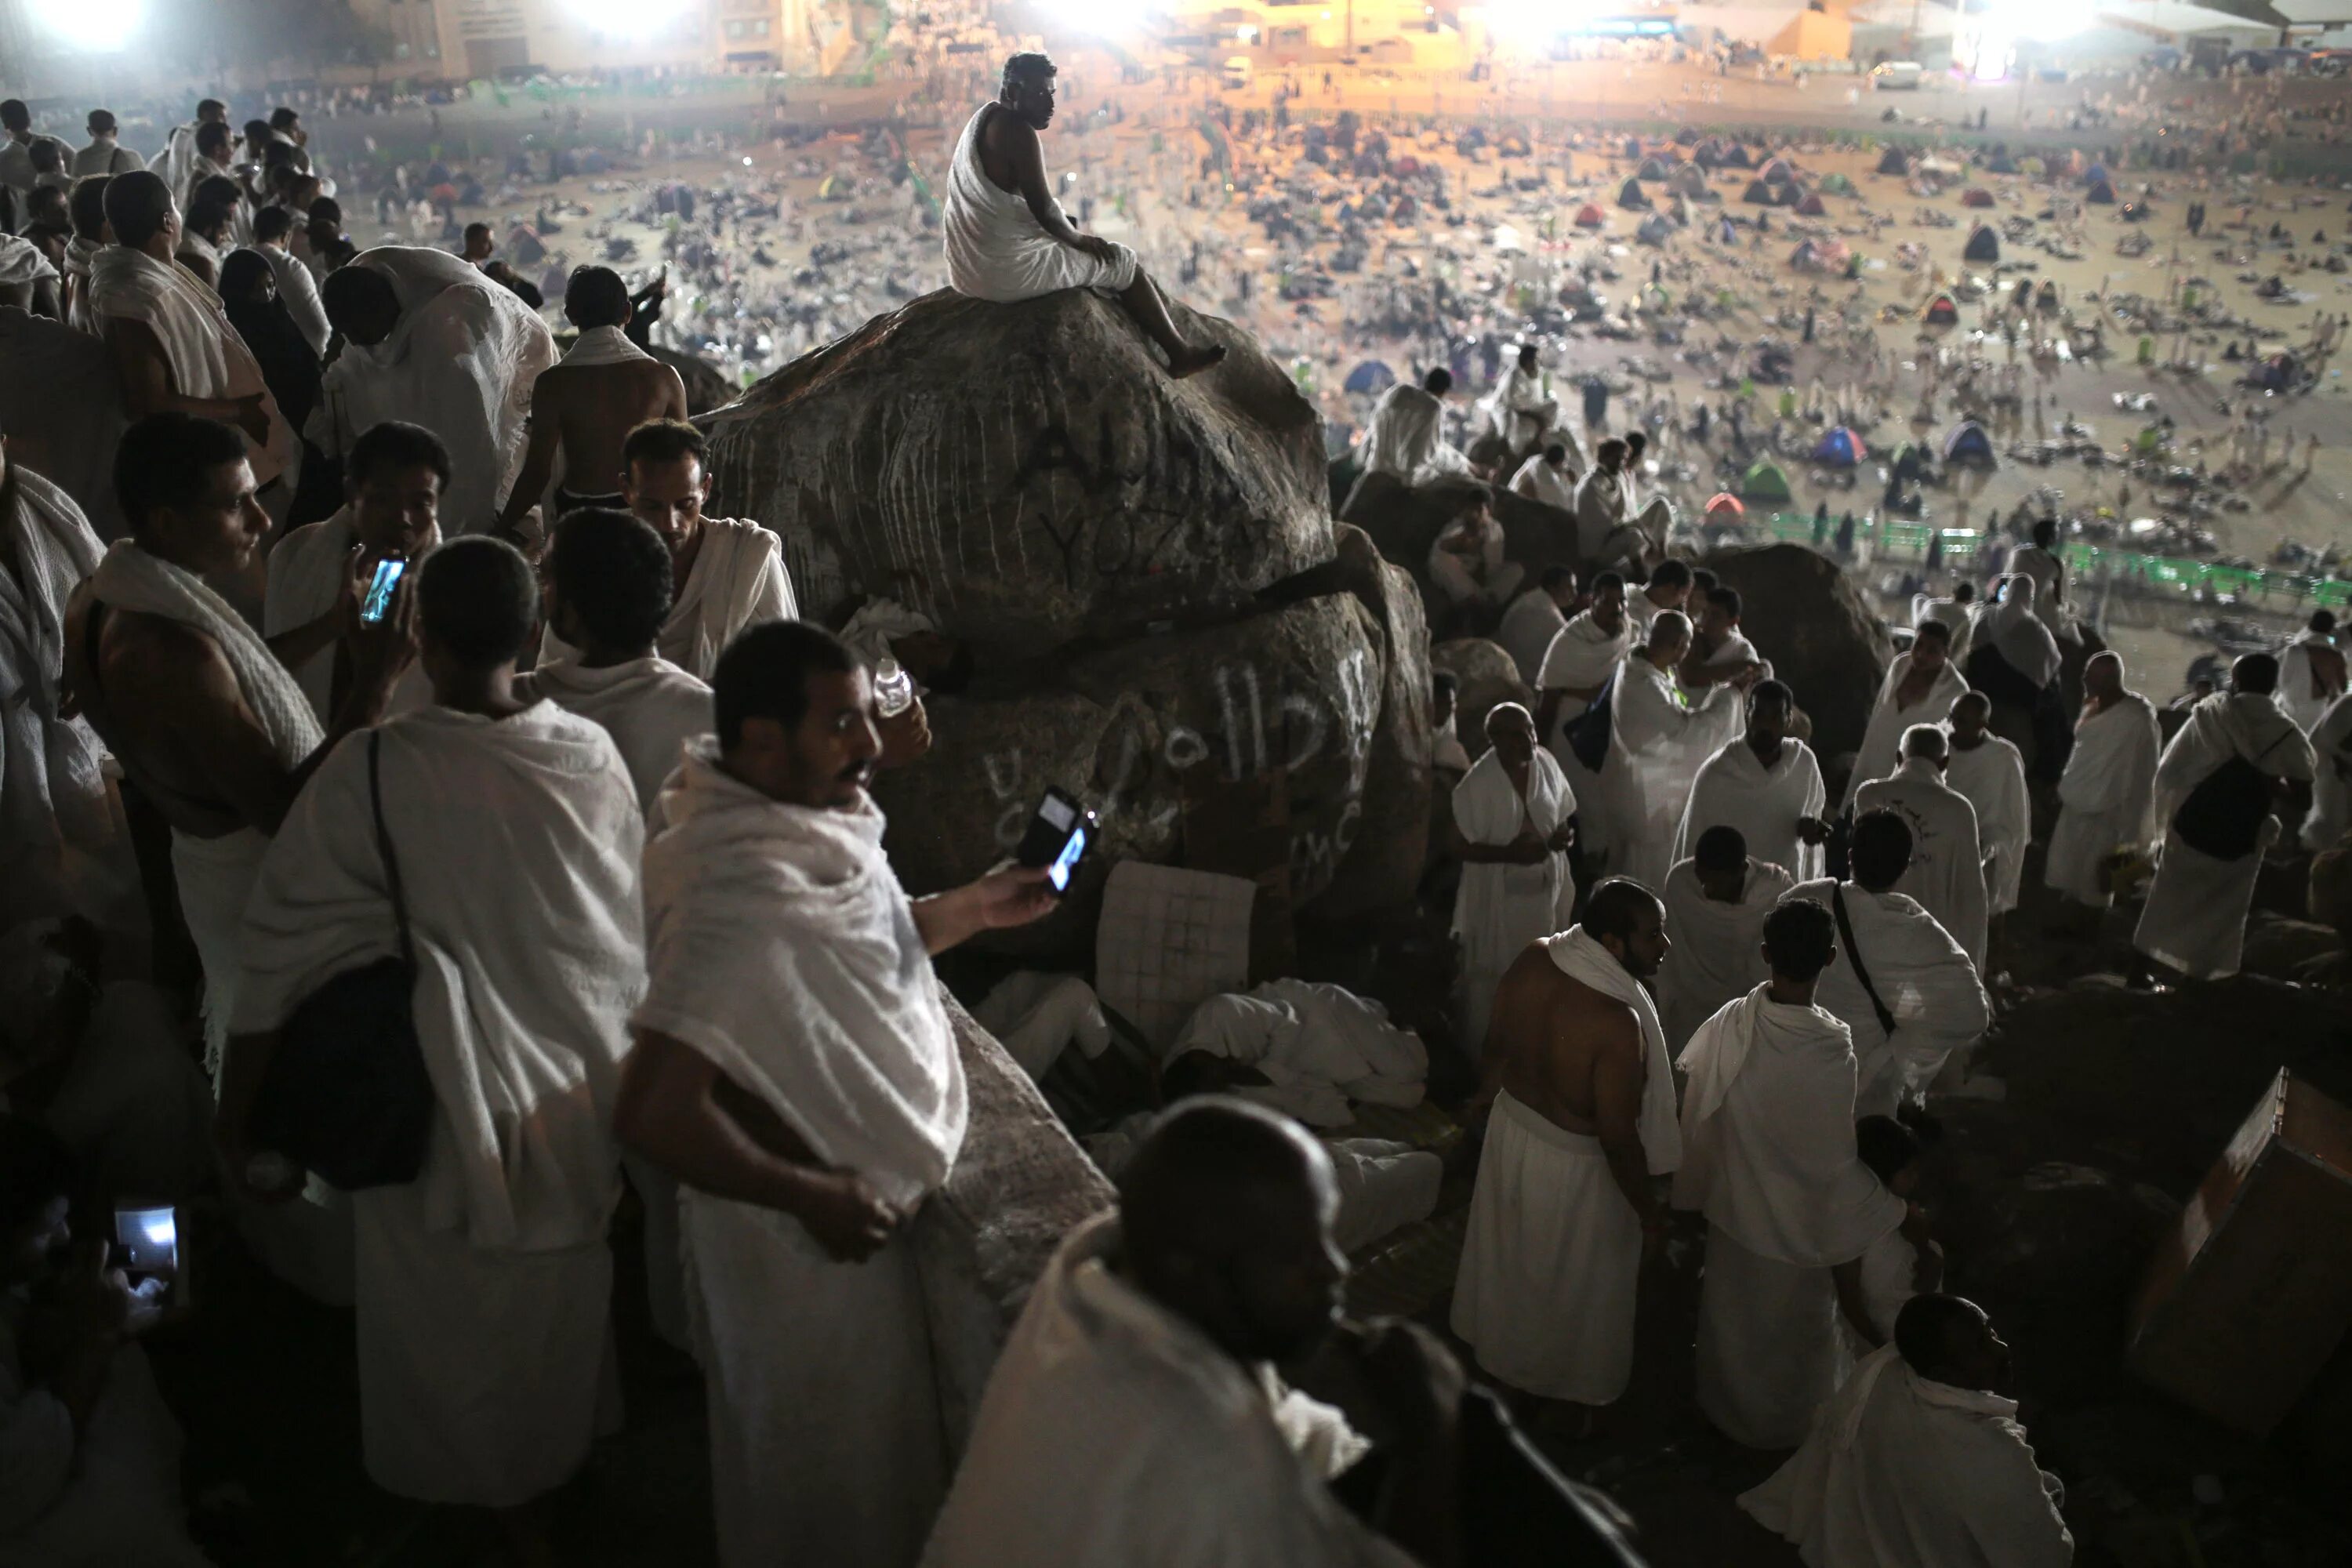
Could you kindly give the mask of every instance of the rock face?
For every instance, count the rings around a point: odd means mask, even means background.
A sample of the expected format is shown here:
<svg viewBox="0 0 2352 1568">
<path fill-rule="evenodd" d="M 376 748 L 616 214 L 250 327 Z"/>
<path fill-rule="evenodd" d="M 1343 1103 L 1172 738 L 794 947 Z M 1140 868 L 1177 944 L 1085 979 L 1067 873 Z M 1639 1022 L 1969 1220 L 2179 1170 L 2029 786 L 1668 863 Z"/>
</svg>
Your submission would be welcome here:
<svg viewBox="0 0 2352 1568">
<path fill-rule="evenodd" d="M 1384 560 L 1362 531 L 1342 524 L 1339 531 L 1340 576 L 1380 628 L 1383 679 L 1380 717 L 1371 737 L 1359 815 L 1350 848 L 1318 902 L 1323 910 L 1343 917 L 1351 910 L 1391 908 L 1410 900 L 1426 862 L 1432 793 L 1431 666 L 1428 629 L 1423 600 L 1409 574 Z"/>
<path fill-rule="evenodd" d="M 1882 625 L 1836 564 L 1801 544 L 1779 543 L 1714 553 L 1702 563 L 1744 596 L 1742 629 L 1789 686 L 1813 725 L 1811 745 L 1828 773 L 1836 758 L 1859 749 L 1885 669 L 1892 658 L 1892 645 Z"/>
<path fill-rule="evenodd" d="M 988 656 L 1041 656 L 1076 639 L 1132 636 L 1152 622 L 1217 619 L 1244 610 L 1255 591 L 1332 558 L 1319 423 L 1311 406 L 1254 341 L 1228 323 L 1171 306 L 1184 331 L 1227 346 L 1228 361 L 1208 374 L 1173 382 L 1117 304 L 1074 289 L 1008 306 L 935 292 L 775 373 L 711 418 L 712 506 L 724 514 L 753 518 L 780 533 L 803 611 L 835 621 L 866 595 L 888 595 L 923 613 Z"/>
<path fill-rule="evenodd" d="M 678 372 L 686 390 L 689 416 L 699 416 L 730 403 L 738 391 L 716 366 L 689 352 L 656 345 L 650 350 L 653 357 Z"/>
<path fill-rule="evenodd" d="M 1501 703 L 1513 700 L 1534 710 L 1534 698 L 1518 675 L 1517 668 L 1508 653 L 1496 643 L 1482 638 L 1459 638 L 1438 646 L 1431 652 L 1432 666 L 1454 675 L 1459 683 L 1456 703 L 1456 734 L 1474 761 L 1487 749 L 1484 721 L 1489 710 Z"/>
</svg>

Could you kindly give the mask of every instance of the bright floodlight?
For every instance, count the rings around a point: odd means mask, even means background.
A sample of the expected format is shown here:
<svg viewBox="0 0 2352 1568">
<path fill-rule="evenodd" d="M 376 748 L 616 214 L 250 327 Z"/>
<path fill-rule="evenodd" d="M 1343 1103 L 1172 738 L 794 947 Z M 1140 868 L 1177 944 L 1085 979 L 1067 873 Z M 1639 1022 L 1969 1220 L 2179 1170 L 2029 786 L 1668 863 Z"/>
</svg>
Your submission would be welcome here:
<svg viewBox="0 0 2352 1568">
<path fill-rule="evenodd" d="M 102 0 L 93 6 L 47 5 L 31 7 L 32 13 L 59 42 L 79 52 L 110 53 L 121 50 L 140 33 L 145 22 L 146 0 Z"/>
<path fill-rule="evenodd" d="M 688 8 L 689 0 L 565 0 L 566 7 L 575 18 L 595 31 L 611 38 L 649 38 L 666 29 Z"/>
<path fill-rule="evenodd" d="M 1165 8 L 1164 0 L 1051 0 L 1051 8 L 1067 27 L 1106 37 L 1129 37 L 1142 30 L 1149 16 L 1155 10 Z"/>
<path fill-rule="evenodd" d="M 1496 38 L 1528 43 L 1546 43 L 1564 34 L 1589 19 L 1601 8 L 1599 0 L 1486 0 L 1484 8 L 1488 32 Z"/>
</svg>

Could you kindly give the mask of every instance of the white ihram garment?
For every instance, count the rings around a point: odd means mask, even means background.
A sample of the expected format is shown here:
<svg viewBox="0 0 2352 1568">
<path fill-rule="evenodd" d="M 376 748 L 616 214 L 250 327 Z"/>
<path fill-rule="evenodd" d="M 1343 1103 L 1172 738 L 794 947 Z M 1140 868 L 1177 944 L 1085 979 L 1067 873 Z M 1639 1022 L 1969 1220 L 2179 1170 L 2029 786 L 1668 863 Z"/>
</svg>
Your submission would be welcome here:
<svg viewBox="0 0 2352 1568">
<path fill-rule="evenodd" d="M 2307 631 L 2284 648 L 2280 656 L 2275 695 L 2279 707 L 2308 735 L 2335 700 L 2343 694 L 2340 689 L 2315 689 L 2312 647 L 2335 647 L 2334 638 L 2326 634 Z"/>
<path fill-rule="evenodd" d="M 2154 806 L 2163 831 L 2163 847 L 2134 939 L 2135 948 L 2192 978 L 2221 978 L 2238 972 L 2248 914 L 2265 850 L 2280 832 L 2276 817 L 2268 818 L 2256 848 L 2234 859 L 2219 859 L 2188 845 L 2171 823 L 2193 790 L 2233 756 L 2242 756 L 2268 777 L 2306 782 L 2314 780 L 2316 759 L 2310 741 L 2268 694 L 2222 692 L 2200 701 L 2163 752 L 2155 774 Z"/>
<path fill-rule="evenodd" d="M 642 808 L 649 814 L 663 785 L 681 763 L 685 742 L 713 731 L 712 693 L 708 684 L 656 654 L 603 668 L 591 668 L 568 660 L 545 664 L 517 683 L 518 693 L 542 697 L 602 726 L 613 739 L 627 768 Z"/>
<path fill-rule="evenodd" d="M 1792 1447 L 1846 1370 L 1830 1268 L 1859 1258 L 1874 1242 L 1901 1226 L 1906 1208 L 1857 1158 L 1854 1137 L 1856 1067 L 1846 1026 L 1819 1007 L 1777 1003 L 1763 984 L 1723 1008 L 1699 1028 L 1677 1061 L 1687 1075 L 1682 1125 L 1685 1156 L 1673 1184 L 1675 1206 L 1702 1212 L 1711 1226 L 1697 1331 L 1697 1399 L 1711 1422 L 1734 1440 L 1756 1448 Z"/>
<path fill-rule="evenodd" d="M 995 1365 L 954 1486 L 922 1559 L 926 1568 L 1135 1568 L 1148 1564 L 1216 1564 L 1220 1568 L 1408 1568 L 1412 1560 L 1339 1505 L 1326 1482 L 1361 1451 L 1360 1440 L 1329 1442 L 1330 1417 L 1304 1426 L 1290 1419 L 1300 1396 L 1276 1403 L 1269 1375 L 1236 1362 L 1192 1324 L 1146 1296 L 1112 1270 L 1119 1242 L 1117 1216 L 1099 1215 L 1071 1234 L 1039 1279 Z"/>
<path fill-rule="evenodd" d="M 1357 451 L 1365 474 L 1385 473 L 1410 484 L 1424 484 L 1449 477 L 1474 478 L 1467 458 L 1444 437 L 1444 404 L 1437 395 L 1418 385 L 1400 383 L 1382 395 L 1368 419 L 1365 435 Z"/>
<path fill-rule="evenodd" d="M 1633 877 L 1654 892 L 1661 888 L 1674 861 L 1676 838 L 1697 771 L 1742 725 L 1741 694 L 1727 684 L 1711 687 L 1695 704 L 1687 700 L 1675 678 L 1637 650 L 1622 663 L 1612 716 L 1612 748 L 1602 771 L 1601 788 L 1610 803 L 1607 814 L 1620 833 L 1610 847 L 1611 869 Z"/>
<path fill-rule="evenodd" d="M 1459 942 L 1461 968 L 1457 1005 L 1462 1044 L 1474 1059 L 1481 1053 L 1496 987 L 1505 972 L 1529 942 L 1566 928 L 1576 893 L 1566 854 L 1555 852 L 1536 864 L 1464 863 L 1452 928 Z M 1452 803 L 1455 824 L 1468 843 L 1485 846 L 1507 845 L 1528 828 L 1546 839 L 1576 811 L 1577 801 L 1558 764 L 1539 747 L 1530 759 L 1526 797 L 1514 786 L 1496 749 L 1489 747 L 1455 788 Z"/>
<path fill-rule="evenodd" d="M 1916 723 L 1941 724 L 1947 720 L 1952 702 L 1970 689 L 1957 667 L 1948 660 L 1922 700 L 1905 708 L 1896 706 L 1898 693 L 1912 667 L 1912 653 L 1897 654 L 1884 678 L 1850 775 L 1842 807 L 1853 805 L 1862 784 L 1891 775 L 1901 763 L 1900 744 L 1903 732 Z"/>
<path fill-rule="evenodd" d="M 1128 247 L 1114 245 L 1112 258 L 1106 260 L 1063 243 L 1042 227 L 1021 194 L 1001 190 L 989 179 L 979 156 L 982 124 L 1002 107 L 993 103 L 982 106 L 967 123 L 951 158 L 941 222 L 950 284 L 957 292 L 996 302 L 1013 302 L 1074 288 L 1092 288 L 1116 294 L 1134 285 L 1138 272 L 1137 258 Z"/>
<path fill-rule="evenodd" d="M 1527 1393 L 1590 1405 L 1608 1405 L 1623 1394 L 1632 1374 L 1636 1282 L 1643 1246 L 1639 1216 L 1615 1183 L 1597 1136 L 1566 1131 L 1505 1091 L 1497 1097 L 1476 1180 L 1451 1316 L 1452 1329 L 1475 1350 L 1480 1365 L 1499 1381 Z M 1641 1037 L 1647 1072 L 1637 1125 L 1648 1171 L 1655 1176 L 1675 1169 L 1682 1154 L 1671 1063 L 1648 992 L 1580 925 L 1546 941 L 1548 953 L 1563 973 L 1633 1010 Z"/>
<path fill-rule="evenodd" d="M 102 548 L 79 507 L 60 489 L 29 469 L 12 466 L 0 496 L 0 931 L 28 919 L 76 913 L 110 929 L 142 930 L 137 870 L 120 800 L 102 771 L 106 747 L 85 720 L 61 715 L 66 606 L 74 588 L 99 565 Z"/>
<path fill-rule="evenodd" d="M 282 538 L 268 555 L 263 616 L 263 636 L 272 638 L 314 622 L 335 607 L 351 568 L 358 537 L 349 504 L 325 519 L 296 528 Z M 339 645 L 331 643 L 314 653 L 292 672 L 321 725 L 331 721 L 333 679 Z M 421 710 L 432 703 L 432 685 L 420 662 L 413 662 L 396 679 L 386 710 L 387 718 Z"/>
<path fill-rule="evenodd" d="M 708 739 L 694 744 L 656 808 L 664 826 L 645 854 L 651 987 L 634 1021 L 694 1048 L 788 1125 L 823 1163 L 856 1172 L 887 1202 L 911 1209 L 944 1183 L 965 1137 L 968 1108 L 962 1065 L 911 908 L 879 845 L 885 820 L 869 799 L 848 813 L 782 805 L 722 772 Z M 680 1197 L 697 1347 L 707 1375 L 720 1557 L 731 1568 L 793 1561 L 891 1565 L 912 1563 L 946 1486 L 948 1464 L 914 1236 L 904 1232 L 863 1264 L 833 1263 L 795 1218 L 686 1188 Z"/>
<path fill-rule="evenodd" d="M 1706 898 L 1692 860 L 1680 861 L 1669 873 L 1662 895 L 1671 948 L 1657 977 L 1659 1010 L 1669 1047 L 1679 1049 L 1703 1023 L 1727 1004 L 1743 995 L 1768 977 L 1760 949 L 1763 921 L 1795 883 L 1787 869 L 1750 856 L 1738 902 L 1724 902 Z"/>
<path fill-rule="evenodd" d="M 579 1468 L 592 1437 L 606 1347 L 611 1266 L 604 1233 L 620 1185 L 611 1121 L 632 1008 L 643 990 L 643 930 L 636 888 L 643 819 L 616 751 L 601 728 L 543 702 L 499 721 L 436 706 L 346 740 L 319 768 L 272 842 L 246 913 L 237 1033 L 274 1030 L 331 975 L 399 951 L 397 931 L 369 796 L 369 739 L 378 740 L 383 818 L 399 871 L 416 956 L 415 1032 L 438 1105 L 422 1170 L 415 1183 L 352 1193 L 363 1452 L 370 1476 L 388 1490 L 432 1502 L 510 1508 L 550 1491 Z"/>
<path fill-rule="evenodd" d="M 1571 512 L 1575 509 L 1575 474 L 1584 465 L 1571 436 L 1565 429 L 1555 426 L 1550 439 L 1568 445 L 1570 453 L 1564 467 L 1553 467 L 1541 449 L 1532 454 L 1515 472 L 1508 486 L 1515 493 Z"/>
<path fill-rule="evenodd" d="M 1535 446 L 1538 458 L 1559 417 L 1559 403 L 1550 389 L 1549 376 L 1540 372 L 1529 373 L 1515 365 L 1479 405 L 1480 413 L 1494 435 L 1507 443 L 1515 454 Z"/>
<path fill-rule="evenodd" d="M 2315 753 L 2313 807 L 2302 828 L 2303 847 L 2315 851 L 2330 848 L 2352 827 L 2352 695 L 2337 699 L 2309 733 Z"/>
<path fill-rule="evenodd" d="M 2112 902 L 2112 893 L 2099 883 L 2100 865 L 2119 848 L 2138 852 L 2152 843 L 2158 830 L 2152 816 L 2153 784 L 2162 742 L 2160 725 L 2151 703 L 2137 692 L 2125 692 L 2117 700 L 2078 721 L 2072 750 L 2057 787 L 2061 808 L 2045 857 L 2044 885 L 2084 904 L 2104 909 Z"/>
<path fill-rule="evenodd" d="M 1538 585 L 1523 590 L 1507 607 L 1496 628 L 1494 640 L 1510 655 L 1523 682 L 1534 689 L 1549 648 L 1568 620 L 1548 590 Z"/>
<path fill-rule="evenodd" d="M 1892 775 L 1863 786 L 1856 795 L 1856 816 L 1876 810 L 1892 810 L 1907 824 L 1912 837 L 1912 858 L 1894 890 L 1911 896 L 1955 939 L 1981 971 L 1988 938 L 1988 903 L 1981 837 L 1973 805 L 1946 783 L 1941 770 L 1923 758 L 1906 760 Z"/>
<path fill-rule="evenodd" d="M 1784 738 L 1777 759 L 1767 767 L 1741 735 L 1724 744 L 1697 770 L 1677 834 L 1673 856 L 1678 862 L 1696 854 L 1698 839 L 1708 828 L 1723 825 L 1739 830 L 1750 858 L 1783 868 L 1798 881 L 1818 877 L 1822 868 L 1823 849 L 1804 843 L 1796 830 L 1800 817 L 1822 818 L 1826 805 L 1825 788 L 1816 757 L 1803 742 Z"/>
<path fill-rule="evenodd" d="M 552 336 L 540 316 L 518 297 L 453 255 L 432 249 L 386 246 L 367 249 L 348 264 L 387 279 L 401 308 L 391 335 L 374 345 L 347 343 L 325 374 L 320 398 L 304 433 L 329 456 L 347 456 L 361 435 L 385 420 L 403 420 L 434 429 L 450 451 L 453 478 L 439 508 L 445 535 L 488 531 L 521 466 L 525 451 L 530 390 L 539 374 L 556 362 Z"/>
<path fill-rule="evenodd" d="M 1902 1099 L 1922 1092 L 1953 1051 L 1971 1048 L 1990 1023 L 1990 1004 L 1973 963 L 1944 928 L 1914 900 L 1898 892 L 1871 893 L 1854 883 L 1824 879 L 1793 887 L 1785 899 L 1809 899 L 1833 909 L 1832 896 L 1841 894 L 1853 935 L 1850 945 L 1840 933 L 1840 955 L 1817 984 L 1815 1005 L 1849 1026 L 1859 1067 L 1855 1115 L 1892 1115 Z M 1855 949 L 1879 998 L 1896 1022 L 1892 1038 L 1885 1031 L 1857 976 Z"/>
<path fill-rule="evenodd" d="M 796 598 L 782 559 L 781 541 L 774 532 L 753 521 L 704 517 L 695 560 L 656 639 L 656 651 L 664 659 L 698 679 L 709 680 L 727 646 L 746 627 L 770 620 L 799 618 Z M 550 630 L 543 638 L 543 659 L 573 659 L 577 651 Z"/>
<path fill-rule="evenodd" d="M 99 321 L 119 319 L 137 321 L 153 334 L 163 353 L 173 391 L 183 396 L 236 400 L 259 394 L 268 424 L 268 440 L 257 445 L 249 434 L 243 437 L 257 483 L 265 487 L 283 476 L 291 480 L 298 456 L 295 435 L 281 415 L 253 355 L 231 324 L 217 296 L 181 265 L 158 261 L 142 250 L 110 244 L 92 258 L 89 304 Z"/>
<path fill-rule="evenodd" d="M 1990 858 L 1984 873 L 1989 914 L 1997 915 L 2017 907 L 2025 847 L 2030 839 L 2030 804 L 2021 755 L 2013 742 L 1988 732 L 1974 749 L 1952 744 L 1943 779 L 1949 787 L 1969 800 L 1976 813 L 1980 847 Z"/>
<path fill-rule="evenodd" d="M 1973 623 L 1971 616 L 1972 604 L 1948 598 L 1935 598 L 1924 593 L 1915 595 L 1912 604 L 1914 628 L 1932 620 L 1946 626 L 1951 635 L 1950 654 L 1954 663 L 1964 663 L 1969 649 Z"/>
<path fill-rule="evenodd" d="M 1425 1048 L 1417 1036 L 1389 1022 L 1384 1005 L 1357 996 L 1335 984 L 1282 978 L 1244 994 L 1223 994 L 1206 998 L 1192 1012 L 1165 1055 L 1169 1061 L 1187 1051 L 1202 1051 L 1255 1068 L 1269 1080 L 1266 1085 L 1242 1087 L 1233 1092 L 1319 1128 L 1343 1127 L 1353 1120 L 1357 1102 L 1410 1109 L 1423 1099 L 1428 1063 Z"/>
<path fill-rule="evenodd" d="M 2068 1568 L 2074 1543 L 2058 1510 L 2064 1492 L 2057 1479 L 2039 1469 L 2011 1399 L 1921 1378 L 1890 1344 L 1864 1361 L 1827 1405 L 1797 1453 L 1762 1485 L 1740 1496 L 1739 1506 L 1767 1528 L 1797 1544 L 1809 1568 Z"/>
<path fill-rule="evenodd" d="M 308 268 L 283 245 L 270 244 L 249 247 L 263 258 L 296 325 L 314 352 L 323 356 L 332 339 L 333 329 L 323 309 L 318 280 Z"/>
</svg>

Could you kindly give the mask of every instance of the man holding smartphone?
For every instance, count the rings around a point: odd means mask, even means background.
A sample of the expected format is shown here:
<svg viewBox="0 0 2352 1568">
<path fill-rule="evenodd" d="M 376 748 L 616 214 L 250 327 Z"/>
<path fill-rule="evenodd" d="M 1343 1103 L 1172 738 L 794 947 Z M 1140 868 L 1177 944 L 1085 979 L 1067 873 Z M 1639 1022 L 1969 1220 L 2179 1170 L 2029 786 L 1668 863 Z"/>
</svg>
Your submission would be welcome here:
<svg viewBox="0 0 2352 1568">
<path fill-rule="evenodd" d="M 822 628 L 790 620 L 756 626 L 731 643 L 713 671 L 716 736 L 696 743 L 657 803 L 644 867 L 650 976 L 614 1112 L 622 1144 L 677 1177 L 710 1415 L 719 1553 L 730 1568 L 790 1560 L 912 1568 L 946 1487 L 947 1466 L 917 1253 L 908 1232 L 961 1152 L 968 1117 L 963 1070 L 929 957 L 983 931 L 1027 923 L 1054 907 L 1045 868 L 1003 868 L 965 887 L 919 900 L 907 898 L 880 847 L 885 819 L 865 790 L 880 752 L 868 677 L 854 653 Z"/>
</svg>

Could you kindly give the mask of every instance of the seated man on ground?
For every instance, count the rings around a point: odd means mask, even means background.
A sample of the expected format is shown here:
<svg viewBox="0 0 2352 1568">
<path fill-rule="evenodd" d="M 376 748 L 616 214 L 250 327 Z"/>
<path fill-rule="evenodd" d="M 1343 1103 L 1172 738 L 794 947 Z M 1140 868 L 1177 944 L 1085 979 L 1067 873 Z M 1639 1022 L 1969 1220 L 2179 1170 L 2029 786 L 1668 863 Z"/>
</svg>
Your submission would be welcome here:
<svg viewBox="0 0 2352 1568">
<path fill-rule="evenodd" d="M 1817 1568 L 1885 1568 L 1889 1542 L 1901 1542 L 1905 1563 L 2000 1564 L 2001 1568 L 2065 1568 L 2073 1560 L 2073 1540 L 2059 1511 L 2064 1490 L 2056 1478 L 2038 1468 L 2012 1400 L 2000 1394 L 2010 1383 L 2010 1352 L 1980 1309 L 1958 1297 L 1927 1293 L 1906 1302 L 1896 1318 L 1894 1343 L 1873 1353 L 1824 1406 L 1801 1448 L 1769 1480 L 1739 1497 L 1739 1506 L 1767 1528 L 1798 1544 L 1805 1563 Z"/>
<path fill-rule="evenodd" d="M 923 1559 L 929 1568 L 1097 1568 L 1176 1561 L 1265 1568 L 1437 1568 L 1464 1562 L 1459 1481 L 1462 1373 L 1432 1334 L 1402 1322 L 1363 1328 L 1339 1319 L 1346 1264 L 1331 1236 L 1339 1199 L 1329 1155 L 1293 1122 L 1244 1102 L 1194 1100 L 1168 1113 L 1125 1166 L 1118 1214 L 1095 1218 L 1071 1236 L 1038 1283 L 994 1368 L 957 1478 Z M 1282 1391 L 1270 1367 L 1300 1360 L 1337 1336 L 1327 1353 L 1353 1371 L 1360 1394 L 1347 1414 Z M 1339 1504 L 1327 1484 L 1376 1448 L 1387 1460 L 1376 1500 L 1363 1521 Z"/>
<path fill-rule="evenodd" d="M 630 432 L 647 422 L 686 419 L 688 405 L 679 373 L 638 347 L 625 333 L 633 313 L 627 286 L 617 273 L 605 267 L 582 267 L 572 273 L 563 300 L 566 317 L 579 329 L 579 336 L 559 363 L 541 373 L 531 386 L 529 444 L 521 472 L 499 517 L 498 532 L 512 537 L 527 513 L 545 498 L 561 456 L 563 476 L 554 490 L 550 522 L 571 511 L 591 506 L 617 510 L 625 504 L 620 493 L 623 447 Z"/>
<path fill-rule="evenodd" d="M 1221 363 L 1227 352 L 1222 344 L 1189 344 L 1172 321 L 1161 294 L 1128 247 L 1076 231 L 1051 193 L 1038 135 L 1054 119 L 1055 66 L 1043 54 L 1019 53 L 1006 60 L 1000 96 L 971 116 L 951 159 L 942 224 L 950 282 L 957 291 L 984 300 L 1008 303 L 1083 286 L 1113 295 L 1167 356 L 1171 375 L 1184 378 Z"/>
<path fill-rule="evenodd" d="M 78 1175 L 72 1156 L 57 1134 L 22 1115 L 0 1113 L 0 1557 L 26 1563 L 137 1564 L 141 1568 L 204 1568 L 210 1562 L 187 1536 L 177 1483 L 182 1434 L 158 1391 L 142 1352 L 127 1338 L 133 1303 L 121 1273 L 107 1267 L 108 1244 L 102 1236 L 75 1244 L 67 1218 Z"/>
<path fill-rule="evenodd" d="M 1887 1115 L 1859 1118 L 1855 1127 L 1856 1154 L 1891 1194 L 1906 1204 L 1906 1221 L 1898 1230 L 1878 1238 L 1836 1282 L 1843 1332 L 1850 1356 L 1857 1362 L 1892 1340 L 1901 1307 L 1916 1295 L 1940 1289 L 1945 1266 L 1943 1249 L 1932 1237 L 1926 1215 L 1913 1200 L 1924 1173 L 1926 1152 L 1918 1133 Z"/>
<path fill-rule="evenodd" d="M 1577 473 L 1567 431 L 1555 431 L 1550 442 L 1519 466 L 1509 481 L 1509 488 L 1517 495 L 1567 510 L 1573 510 Z"/>
</svg>

